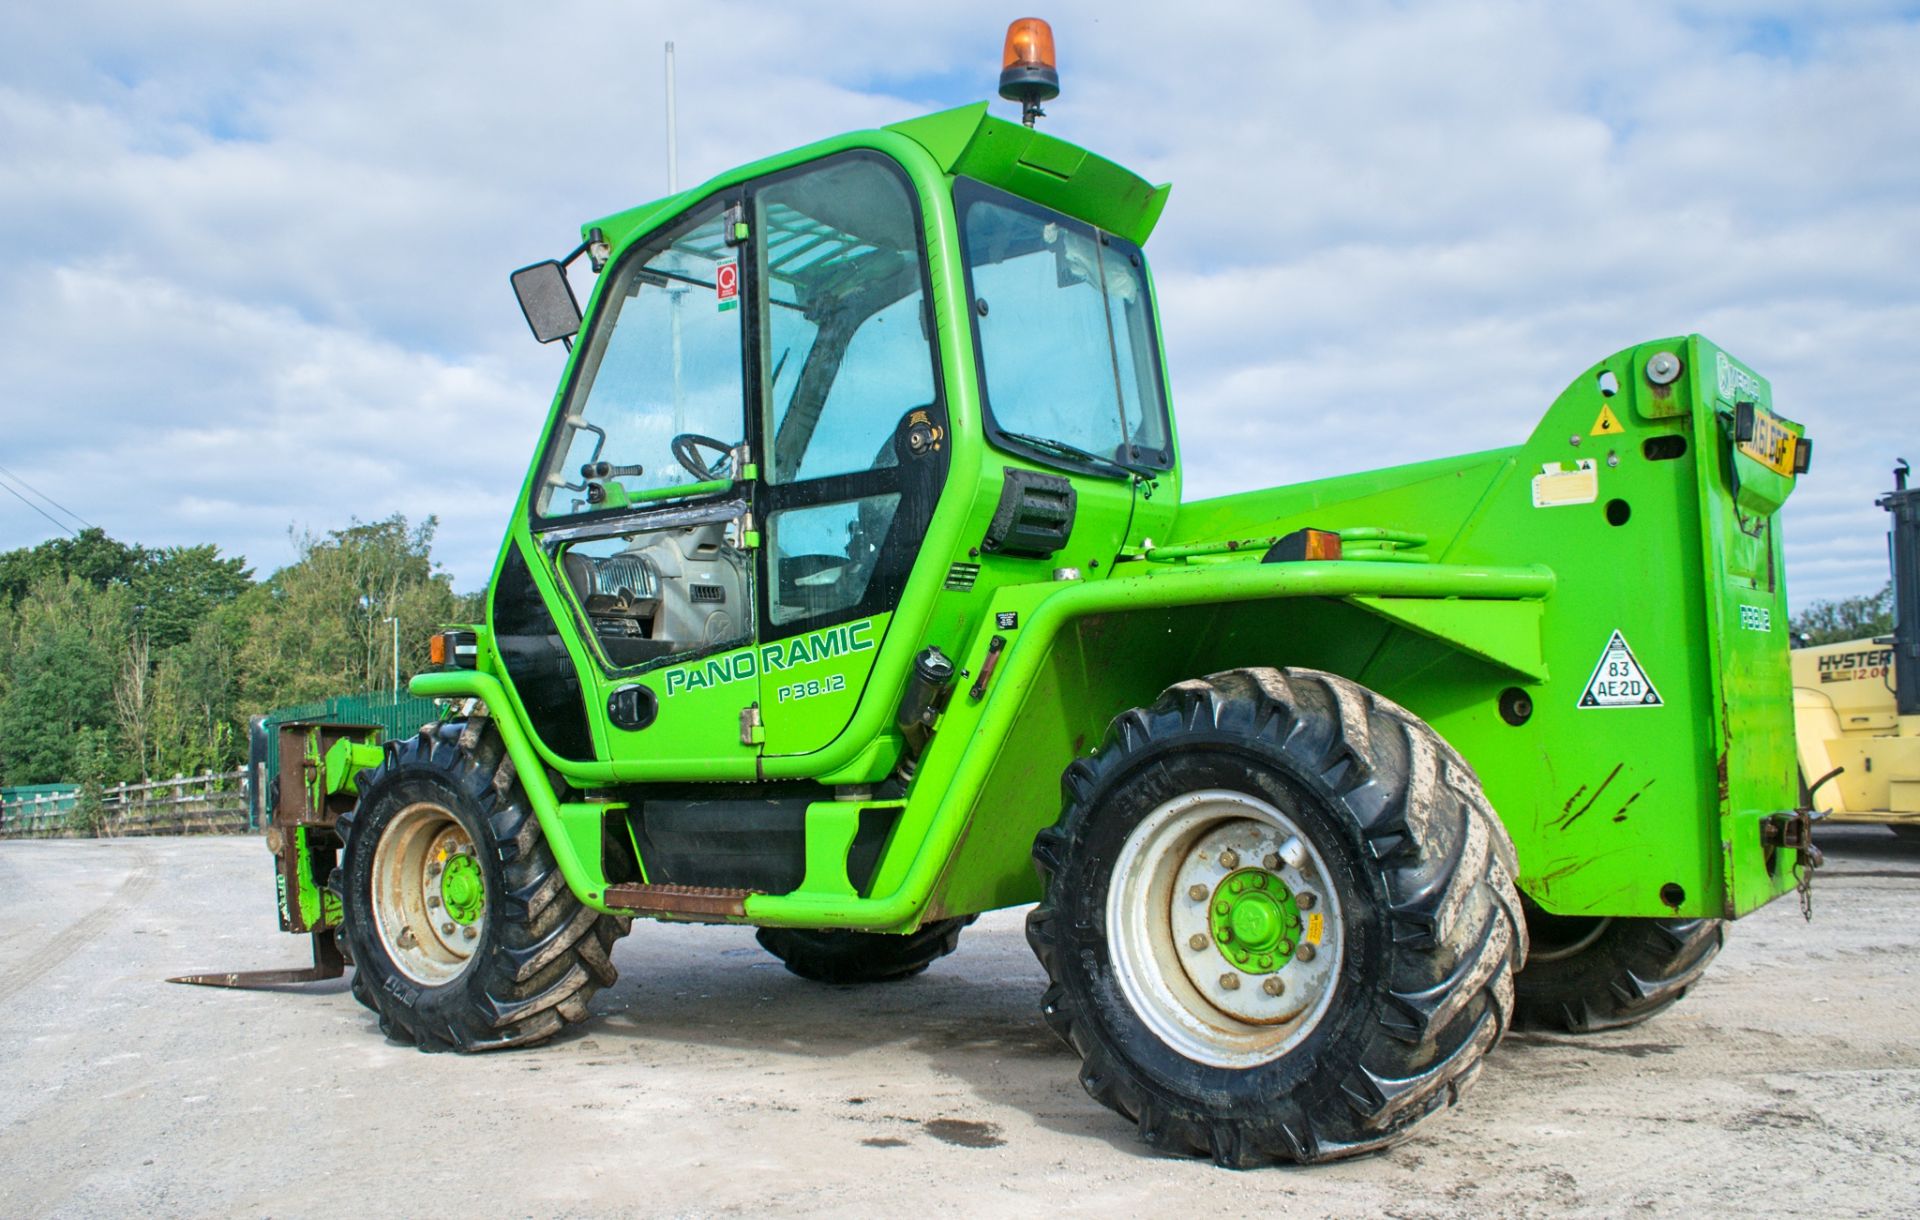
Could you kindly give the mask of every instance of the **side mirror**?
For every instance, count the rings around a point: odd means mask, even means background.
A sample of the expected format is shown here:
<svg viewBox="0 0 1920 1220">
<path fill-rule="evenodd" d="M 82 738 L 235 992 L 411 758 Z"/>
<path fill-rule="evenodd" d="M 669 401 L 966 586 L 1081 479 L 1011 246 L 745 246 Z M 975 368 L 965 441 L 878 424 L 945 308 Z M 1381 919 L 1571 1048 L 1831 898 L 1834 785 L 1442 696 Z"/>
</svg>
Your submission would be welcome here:
<svg viewBox="0 0 1920 1220">
<path fill-rule="evenodd" d="M 537 341 L 546 344 L 574 336 L 580 329 L 582 314 L 562 265 L 554 260 L 548 260 L 513 271 L 511 282 L 523 313 Z"/>
</svg>

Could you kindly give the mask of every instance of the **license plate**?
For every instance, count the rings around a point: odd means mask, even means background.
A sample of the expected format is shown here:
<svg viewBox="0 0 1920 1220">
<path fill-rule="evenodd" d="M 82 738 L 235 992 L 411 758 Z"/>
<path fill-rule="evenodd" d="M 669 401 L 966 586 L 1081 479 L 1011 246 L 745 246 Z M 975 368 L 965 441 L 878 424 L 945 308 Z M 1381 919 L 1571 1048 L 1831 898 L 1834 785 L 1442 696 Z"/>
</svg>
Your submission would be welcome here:
<svg viewBox="0 0 1920 1220">
<path fill-rule="evenodd" d="M 1757 404 L 1753 406 L 1754 422 L 1751 439 L 1737 443 L 1739 450 L 1754 460 L 1782 475 L 1790 476 L 1794 474 L 1797 438 L 1777 416 Z"/>
</svg>

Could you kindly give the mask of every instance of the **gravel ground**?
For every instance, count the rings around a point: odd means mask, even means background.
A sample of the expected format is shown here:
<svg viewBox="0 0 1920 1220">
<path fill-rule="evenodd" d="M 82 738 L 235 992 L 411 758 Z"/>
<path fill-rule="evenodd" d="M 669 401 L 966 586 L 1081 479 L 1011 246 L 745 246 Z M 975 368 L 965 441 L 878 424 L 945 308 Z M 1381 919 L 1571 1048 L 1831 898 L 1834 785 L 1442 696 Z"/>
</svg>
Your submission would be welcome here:
<svg viewBox="0 0 1920 1220">
<path fill-rule="evenodd" d="M 0 842 L 0 1215 L 707 1215 L 732 1213 L 1225 1215 L 1792 1214 L 1915 1214 L 1920 1191 L 1920 847 L 1862 827 L 1822 833 L 1829 856 L 1809 927 L 1790 898 L 1738 924 L 1704 982 L 1677 1008 L 1632 1031 L 1582 1038 L 1517 1034 L 1499 1047 L 1463 1104 L 1390 1153 L 1326 1167 L 1238 1174 L 1152 1153 L 1074 1082 L 1075 1058 L 1043 1028 L 1036 1006 L 1043 979 L 1023 940 L 1020 911 L 991 914 L 964 935 L 960 951 L 914 981 L 868 988 L 821 987 L 792 977 L 759 950 L 749 929 L 638 926 L 615 952 L 622 980 L 595 1000 L 596 1022 L 544 1049 L 478 1057 L 428 1056 L 386 1042 L 339 981 L 281 995 L 167 986 L 167 974 L 303 964 L 304 945 L 273 926 L 269 857 L 256 839 Z"/>
</svg>

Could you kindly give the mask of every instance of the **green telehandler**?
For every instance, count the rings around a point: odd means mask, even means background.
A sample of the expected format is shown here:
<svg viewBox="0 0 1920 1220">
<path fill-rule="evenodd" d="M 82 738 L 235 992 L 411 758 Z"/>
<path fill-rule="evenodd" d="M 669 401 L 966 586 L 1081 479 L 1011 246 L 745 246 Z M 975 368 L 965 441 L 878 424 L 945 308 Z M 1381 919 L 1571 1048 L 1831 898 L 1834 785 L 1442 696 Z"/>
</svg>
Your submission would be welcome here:
<svg viewBox="0 0 1920 1220">
<path fill-rule="evenodd" d="M 950 952 L 979 912 L 1032 903 L 1026 933 L 1047 975 L 1043 1018 L 1080 1057 L 1083 1086 L 1157 1147 L 1234 1166 L 1328 1160 L 1390 1145 L 1458 1097 L 1516 1022 L 1584 1032 L 1640 1022 L 1679 999 L 1721 947 L 1723 923 L 1806 884 L 1816 859 L 1797 789 L 1778 513 L 1811 451 L 1760 375 L 1697 334 L 1630 346 L 1579 373 L 1518 446 L 1240 494 L 1187 501 L 1145 245 L 1169 191 L 1032 125 L 1057 84 L 1045 25 L 1016 22 L 1001 83 L 1026 123 L 991 118 L 985 102 L 812 144 L 584 226 L 579 249 L 512 275 L 533 334 L 569 355 L 475 623 L 440 633 L 414 693 L 448 700 L 448 718 L 396 743 L 361 725 L 287 725 L 270 824 L 285 929 L 314 936 L 315 978 L 353 967 L 352 990 L 393 1040 L 470 1052 L 538 1043 L 585 1019 L 631 921 L 742 923 L 795 974 L 836 984 L 901 979 Z M 582 257 L 597 277 L 583 312 L 566 273 Z"/>
</svg>

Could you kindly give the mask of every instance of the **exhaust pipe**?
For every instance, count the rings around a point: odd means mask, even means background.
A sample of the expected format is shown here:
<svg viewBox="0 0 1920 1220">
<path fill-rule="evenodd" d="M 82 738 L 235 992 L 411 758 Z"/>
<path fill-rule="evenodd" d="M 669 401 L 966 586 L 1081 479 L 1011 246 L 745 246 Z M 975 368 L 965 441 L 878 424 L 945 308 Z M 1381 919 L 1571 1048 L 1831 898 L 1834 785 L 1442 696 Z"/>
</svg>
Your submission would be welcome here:
<svg viewBox="0 0 1920 1220">
<path fill-rule="evenodd" d="M 1900 716 L 1920 715 L 1920 488 L 1907 488 L 1910 465 L 1905 459 L 1899 459 L 1894 471 L 1895 489 L 1875 502 L 1893 516 L 1889 540 L 1895 622 L 1893 640 L 1896 710 Z"/>
</svg>

